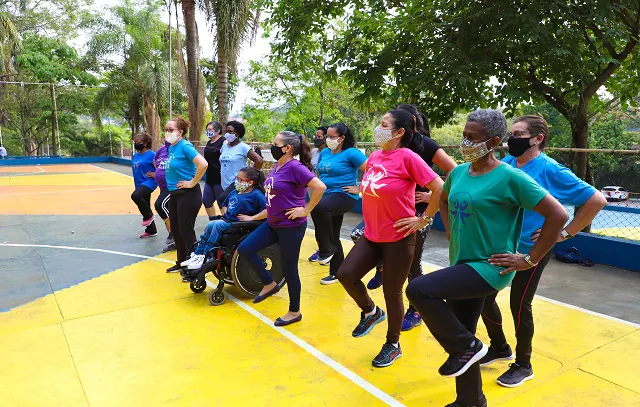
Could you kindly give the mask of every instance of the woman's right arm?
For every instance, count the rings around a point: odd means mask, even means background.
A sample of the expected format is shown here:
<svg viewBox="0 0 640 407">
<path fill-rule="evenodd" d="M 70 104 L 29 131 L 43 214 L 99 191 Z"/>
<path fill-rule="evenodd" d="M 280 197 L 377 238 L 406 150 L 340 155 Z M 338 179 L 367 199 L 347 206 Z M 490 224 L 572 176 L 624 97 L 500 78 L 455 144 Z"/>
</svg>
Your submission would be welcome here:
<svg viewBox="0 0 640 407">
<path fill-rule="evenodd" d="M 258 171 L 262 167 L 264 159 L 254 151 L 250 150 L 249 152 L 248 150 L 247 156 L 254 164 L 254 168 L 258 169 Z"/>
<path fill-rule="evenodd" d="M 243 215 L 241 214 L 237 216 L 240 221 L 253 221 L 262 220 L 267 218 L 267 210 L 266 208 L 262 210 L 262 211 L 255 215 L 251 216 L 247 215 Z"/>
<path fill-rule="evenodd" d="M 440 216 L 446 232 L 447 239 L 450 239 L 450 228 L 448 216 L 449 213 L 448 208 L 448 194 L 446 191 L 442 190 L 439 201 Z"/>
</svg>

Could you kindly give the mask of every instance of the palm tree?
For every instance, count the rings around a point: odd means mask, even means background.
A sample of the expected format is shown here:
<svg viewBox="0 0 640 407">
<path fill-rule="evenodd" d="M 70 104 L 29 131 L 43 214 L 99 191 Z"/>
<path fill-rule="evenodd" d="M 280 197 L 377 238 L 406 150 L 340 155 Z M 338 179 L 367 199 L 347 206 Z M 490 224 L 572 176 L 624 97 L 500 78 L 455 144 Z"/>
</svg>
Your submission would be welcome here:
<svg viewBox="0 0 640 407">
<path fill-rule="evenodd" d="M 254 9 L 253 0 L 203 0 L 203 5 L 209 22 L 215 31 L 215 47 L 217 55 L 218 89 L 218 120 L 225 123 L 228 119 L 230 107 L 229 100 L 229 68 L 236 74 L 237 70 L 237 60 L 243 43 L 247 40 L 253 41 L 256 37 L 260 14 L 259 10 Z"/>
<path fill-rule="evenodd" d="M 11 57 L 16 55 L 20 51 L 21 45 L 21 40 L 18 31 L 6 12 L 0 10 L 0 72 L 5 72 L 11 70 Z"/>
</svg>

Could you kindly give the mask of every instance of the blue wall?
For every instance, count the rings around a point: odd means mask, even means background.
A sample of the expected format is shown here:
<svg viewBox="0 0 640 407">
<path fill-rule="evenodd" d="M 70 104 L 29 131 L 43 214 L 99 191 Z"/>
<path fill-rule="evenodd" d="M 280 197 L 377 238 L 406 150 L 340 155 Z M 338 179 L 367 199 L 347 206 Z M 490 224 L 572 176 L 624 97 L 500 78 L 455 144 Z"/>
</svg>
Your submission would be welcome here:
<svg viewBox="0 0 640 407">
<path fill-rule="evenodd" d="M 70 164 L 93 163 L 103 163 L 110 162 L 127 165 L 131 165 L 131 160 L 114 157 L 103 156 L 97 157 L 72 157 L 50 156 L 41 156 L 39 157 L 6 157 L 9 159 L 0 160 L 0 166 L 38 165 L 57 164 Z"/>
</svg>

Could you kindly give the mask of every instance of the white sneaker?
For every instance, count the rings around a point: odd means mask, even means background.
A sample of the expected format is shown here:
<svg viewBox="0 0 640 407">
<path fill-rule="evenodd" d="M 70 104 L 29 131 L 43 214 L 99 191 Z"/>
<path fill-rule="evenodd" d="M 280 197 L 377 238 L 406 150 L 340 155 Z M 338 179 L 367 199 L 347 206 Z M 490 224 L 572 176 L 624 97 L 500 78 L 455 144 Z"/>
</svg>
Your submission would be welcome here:
<svg viewBox="0 0 640 407">
<path fill-rule="evenodd" d="M 205 255 L 196 255 L 188 265 L 188 269 L 191 270 L 196 270 L 201 268 L 203 264 L 205 257 Z"/>
<path fill-rule="evenodd" d="M 180 263 L 180 266 L 184 267 L 187 266 L 193 260 L 195 256 L 198 256 L 194 253 L 191 253 L 189 258 L 186 260 Z"/>
</svg>

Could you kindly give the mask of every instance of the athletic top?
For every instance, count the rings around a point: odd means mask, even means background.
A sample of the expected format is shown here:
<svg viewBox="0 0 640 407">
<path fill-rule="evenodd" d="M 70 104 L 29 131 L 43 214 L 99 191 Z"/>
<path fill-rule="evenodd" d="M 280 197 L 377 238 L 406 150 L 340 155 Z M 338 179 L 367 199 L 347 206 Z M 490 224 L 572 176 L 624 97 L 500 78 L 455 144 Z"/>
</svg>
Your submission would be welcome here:
<svg viewBox="0 0 640 407">
<path fill-rule="evenodd" d="M 242 141 L 237 145 L 230 147 L 225 139 L 222 146 L 220 155 L 221 175 L 222 188 L 226 188 L 234 182 L 240 169 L 244 168 L 247 164 L 247 157 L 248 153 L 251 149 L 251 147 Z"/>
<path fill-rule="evenodd" d="M 297 160 L 293 159 L 285 164 L 278 170 L 278 165 L 277 161 L 265 182 L 267 217 L 269 225 L 279 228 L 296 227 L 307 221 L 306 217 L 294 219 L 288 219 L 286 215 L 286 210 L 297 207 L 304 207 L 306 203 L 305 197 L 307 185 L 315 176 L 310 170 Z"/>
<path fill-rule="evenodd" d="M 422 135 L 423 141 L 423 147 L 421 153 L 419 154 L 422 159 L 433 169 L 434 166 L 433 159 L 436 153 L 441 147 L 436 141 L 425 135 Z M 427 204 L 422 202 L 415 204 L 416 213 L 422 214 L 426 210 Z M 420 185 L 416 185 L 416 191 L 424 192 L 428 192 L 429 190 Z"/>
<path fill-rule="evenodd" d="M 0 146 L 0 156 L 3 157 L 7 156 L 7 152 L 6 148 L 2 146 L 1 148 Z"/>
<path fill-rule="evenodd" d="M 393 225 L 397 220 L 415 215 L 415 184 L 426 185 L 438 176 L 416 153 L 406 148 L 400 148 L 393 150 L 379 150 L 372 153 L 369 157 L 366 170 L 361 184 L 363 215 L 366 226 L 364 234 L 367 239 L 374 242 L 394 242 L 404 238 L 404 234 L 397 232 Z"/>
<path fill-rule="evenodd" d="M 513 279 L 515 272 L 504 275 L 499 273 L 506 268 L 490 265 L 488 259 L 494 254 L 509 253 L 516 254 L 521 233 L 524 209 L 533 209 L 548 193 L 525 173 L 506 164 L 502 164 L 487 174 L 473 176 L 469 174 L 470 163 L 465 163 L 453 169 L 444 184 L 443 191 L 448 193 L 448 213 L 450 234 L 449 249 L 450 265 L 467 264 L 473 268 L 496 290 L 504 289 Z"/>
<path fill-rule="evenodd" d="M 167 185 L 169 191 L 174 191 L 178 190 L 177 185 L 177 181 L 190 181 L 195 177 L 196 171 L 196 165 L 192 162 L 199 153 L 190 141 L 183 138 L 175 145 L 171 145 L 168 150 L 168 158 L 165 164 L 165 170 Z"/>
<path fill-rule="evenodd" d="M 135 187 L 144 186 L 153 191 L 158 186 L 154 178 L 147 177 L 146 172 L 155 172 L 154 161 L 155 154 L 151 149 L 143 153 L 135 152 L 132 158 L 132 170 Z"/>
<path fill-rule="evenodd" d="M 208 163 L 208 167 L 206 171 L 206 183 L 211 186 L 217 185 L 221 185 L 221 166 L 220 161 L 221 149 L 225 140 L 224 137 L 220 137 L 217 141 L 213 142 L 209 139 L 204 149 L 203 155 Z"/>
<path fill-rule="evenodd" d="M 596 192 L 595 188 L 579 178 L 570 170 L 545 154 L 542 153 L 519 169 L 533 178 L 539 185 L 548 190 L 551 195 L 564 205 L 577 206 L 582 206 Z M 531 241 L 531 237 L 535 231 L 541 228 L 544 222 L 544 217 L 532 210 L 525 210 L 521 237 L 518 249 L 520 253 L 528 253 L 535 243 Z M 503 161 L 515 168 L 517 164 L 515 156 L 506 156 Z"/>
<path fill-rule="evenodd" d="M 168 146 L 172 145 L 165 141 L 165 144 L 158 149 L 155 154 L 155 165 L 156 163 L 155 178 L 156 182 L 161 190 L 167 189 L 167 186 L 165 170 L 165 163 L 168 158 Z"/>
<path fill-rule="evenodd" d="M 320 152 L 318 148 L 313 148 L 311 151 L 311 160 L 312 172 L 315 173 L 316 173 L 317 169 L 317 166 Z"/>
<path fill-rule="evenodd" d="M 260 212 L 265 208 L 266 204 L 265 195 L 260 191 L 255 188 L 247 193 L 239 193 L 235 190 L 229 194 L 222 204 L 222 206 L 227 208 L 223 218 L 230 221 L 239 221 L 237 215 L 241 214 L 251 216 Z"/>
<path fill-rule="evenodd" d="M 343 191 L 342 187 L 355 185 L 358 177 L 358 169 L 368 158 L 359 150 L 355 148 L 349 148 L 334 154 L 329 148 L 324 148 L 319 155 L 317 170 L 318 169 L 319 178 L 327 187 L 325 194 L 336 193 L 344 193 L 355 199 L 359 199 L 357 194 L 348 194 Z"/>
</svg>

